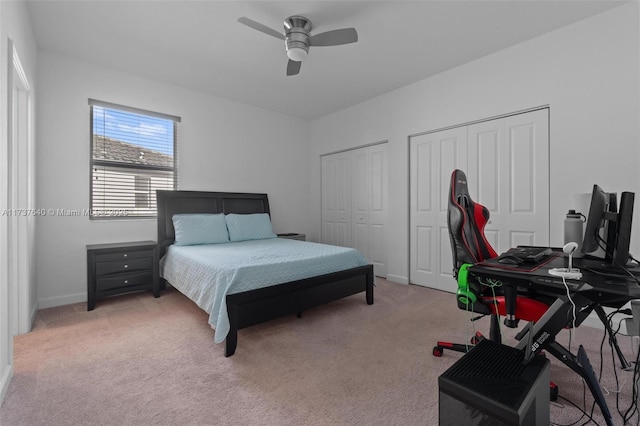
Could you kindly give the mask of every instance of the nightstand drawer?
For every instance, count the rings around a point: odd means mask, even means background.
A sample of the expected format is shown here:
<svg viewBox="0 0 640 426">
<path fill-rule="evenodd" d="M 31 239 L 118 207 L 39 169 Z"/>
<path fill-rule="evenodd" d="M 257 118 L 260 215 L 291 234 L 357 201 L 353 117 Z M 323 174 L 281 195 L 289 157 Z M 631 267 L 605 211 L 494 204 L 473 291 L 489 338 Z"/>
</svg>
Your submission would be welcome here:
<svg viewBox="0 0 640 426">
<path fill-rule="evenodd" d="M 153 281 L 153 275 L 151 271 L 147 271 L 145 272 L 125 274 L 120 274 L 113 276 L 98 278 L 96 280 L 96 290 L 99 292 L 119 288 L 131 287 L 148 284 L 150 289 Z"/>
<path fill-rule="evenodd" d="M 109 274 L 142 270 L 151 271 L 153 266 L 153 257 L 147 257 L 135 258 L 136 257 L 125 260 L 103 261 L 96 262 L 96 276 L 99 277 Z M 144 253 L 148 256 L 150 253 Z M 104 256 L 95 256 L 99 258 Z"/>
<path fill-rule="evenodd" d="M 145 250 L 126 250 L 119 252 L 115 253 L 101 254 L 96 254 L 94 259 L 98 262 L 110 261 L 136 259 L 134 258 L 147 257 L 152 256 L 153 252 L 152 248 Z"/>
</svg>

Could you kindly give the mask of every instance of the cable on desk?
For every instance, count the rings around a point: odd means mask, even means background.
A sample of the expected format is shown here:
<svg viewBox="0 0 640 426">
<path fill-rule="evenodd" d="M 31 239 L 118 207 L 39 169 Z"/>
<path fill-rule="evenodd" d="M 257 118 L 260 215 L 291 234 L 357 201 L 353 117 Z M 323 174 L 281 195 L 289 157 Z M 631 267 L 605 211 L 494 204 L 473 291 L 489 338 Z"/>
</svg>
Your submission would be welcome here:
<svg viewBox="0 0 640 426">
<path fill-rule="evenodd" d="M 613 327 L 613 318 L 616 314 L 629 312 L 622 309 L 617 309 L 607 315 L 607 321 L 612 334 L 604 330 L 600 346 L 600 367 L 597 380 L 599 384 L 603 374 L 603 367 L 604 361 L 603 357 L 604 343 L 608 333 L 611 353 L 611 357 L 617 391 L 610 391 L 603 386 L 603 390 L 607 393 L 611 392 L 616 394 L 616 408 L 622 419 L 624 425 L 631 425 L 632 419 L 636 416 L 635 424 L 640 426 L 640 409 L 638 399 L 640 395 L 640 346 L 638 349 L 636 355 L 632 384 L 632 392 L 630 405 L 625 411 L 621 404 L 620 397 L 622 388 L 626 386 L 626 378 L 621 386 L 616 367 L 616 358 L 612 342 L 615 336 L 619 334 L 622 322 L 622 320 L 619 321 L 617 327 Z M 587 412 L 586 393 L 585 381 L 583 380 L 583 409 L 573 402 L 562 396 L 558 396 L 573 405 L 583 412 L 583 416 L 575 422 L 569 425 L 556 425 L 559 426 L 572 426 L 578 423 L 585 415 L 588 419 L 583 425 L 591 423 L 598 424 L 593 418 L 593 414 L 595 410 L 596 400 L 592 402 L 590 413 Z M 571 303 L 575 307 L 569 294 L 567 294 Z M 567 285 L 563 277 L 563 281 L 568 292 Z M 575 322 L 572 327 L 575 329 Z M 575 309 L 574 311 L 574 320 L 575 318 Z"/>
<path fill-rule="evenodd" d="M 621 411 L 620 406 L 620 391 L 619 393 L 620 387 L 619 380 L 616 368 L 616 361 L 613 348 L 612 342 L 613 336 L 609 335 L 609 344 L 611 351 L 612 363 L 612 367 L 614 375 L 616 386 L 618 390 L 616 393 L 616 409 L 620 416 L 625 417 Z M 607 335 L 607 331 L 605 328 L 601 342 L 600 347 L 600 370 L 598 380 L 599 382 L 602 375 L 604 362 L 603 358 L 604 342 Z M 613 316 L 620 310 L 617 310 L 612 312 L 607 315 L 607 321 L 609 328 L 613 332 L 612 321 Z M 619 326 L 613 335 L 615 336 L 619 330 Z M 607 388 L 607 393 L 609 392 Z"/>
<path fill-rule="evenodd" d="M 624 425 L 630 424 L 631 419 L 635 416 L 637 416 L 636 425 L 640 425 L 640 413 L 638 405 L 638 382 L 640 378 L 640 373 L 639 369 L 640 361 L 640 349 L 636 355 L 634 370 L 631 387 L 632 387 L 632 395 L 629 407 L 623 412 L 620 406 L 620 390 L 626 383 L 626 381 L 620 386 L 615 363 L 615 357 L 613 347 L 611 343 L 613 336 L 618 336 L 622 321 L 619 321 L 618 325 L 609 340 L 611 348 L 612 366 L 618 390 L 616 393 L 616 408 L 622 419 Z M 624 311 L 625 310 L 617 309 L 606 316 L 611 330 L 614 330 L 612 324 L 612 320 L 615 315 Z M 602 369 L 602 352 L 606 330 L 601 343 L 601 371 Z"/>
<path fill-rule="evenodd" d="M 572 332 L 570 334 L 570 339 L 569 346 L 574 340 L 574 332 L 575 334 L 577 328 L 576 325 L 576 320 L 577 308 L 571 296 L 569 287 L 564 276 L 562 276 L 562 280 L 565 288 L 567 297 L 572 306 L 572 329 L 571 327 Z"/>
<path fill-rule="evenodd" d="M 639 388 L 640 376 L 640 347 L 636 354 L 636 358 L 635 362 L 633 378 L 632 383 L 632 401 L 630 406 L 624 414 L 623 417 L 624 424 L 629 423 L 631 419 L 635 414 L 637 417 L 636 425 L 640 425 L 640 413 L 638 405 Z"/>
</svg>

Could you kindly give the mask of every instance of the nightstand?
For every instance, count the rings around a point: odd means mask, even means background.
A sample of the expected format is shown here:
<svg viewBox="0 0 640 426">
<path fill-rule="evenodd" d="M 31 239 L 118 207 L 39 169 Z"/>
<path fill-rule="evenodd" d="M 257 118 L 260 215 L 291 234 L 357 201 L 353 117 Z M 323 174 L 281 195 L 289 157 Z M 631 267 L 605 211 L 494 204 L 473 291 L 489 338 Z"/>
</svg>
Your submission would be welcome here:
<svg viewBox="0 0 640 426">
<path fill-rule="evenodd" d="M 306 240 L 306 236 L 305 234 L 291 233 L 280 233 L 282 234 L 277 234 L 278 238 L 292 239 L 297 240 L 304 241 Z"/>
<path fill-rule="evenodd" d="M 152 290 L 155 297 L 159 297 L 159 273 L 158 248 L 156 242 L 149 241 L 130 242 L 86 245 L 88 278 L 87 287 L 88 294 L 87 311 L 93 310 L 97 299 L 135 291 Z"/>
</svg>

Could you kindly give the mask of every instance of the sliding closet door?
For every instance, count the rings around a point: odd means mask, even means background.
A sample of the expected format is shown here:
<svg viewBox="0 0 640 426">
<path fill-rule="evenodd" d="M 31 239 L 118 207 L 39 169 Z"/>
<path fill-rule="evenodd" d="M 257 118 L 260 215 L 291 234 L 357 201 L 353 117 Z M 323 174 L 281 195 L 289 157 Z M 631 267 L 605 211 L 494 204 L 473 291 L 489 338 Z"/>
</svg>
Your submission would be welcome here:
<svg viewBox="0 0 640 426">
<path fill-rule="evenodd" d="M 410 283 L 452 291 L 452 260 L 447 225 L 448 188 L 451 172 L 456 168 L 465 168 L 467 161 L 467 130 L 465 126 L 439 132 L 424 134 L 410 138 Z"/>
<path fill-rule="evenodd" d="M 548 108 L 466 126 L 410 137 L 410 282 L 416 284 L 452 292 L 457 288 L 452 276 L 452 258 L 446 218 L 450 173 L 456 168 L 464 170 L 467 176 L 469 189 L 472 198 L 489 209 L 491 217 L 485 228 L 485 235 L 496 251 L 501 252 L 518 245 L 538 245 L 545 246 L 549 244 L 549 137 Z"/>
</svg>

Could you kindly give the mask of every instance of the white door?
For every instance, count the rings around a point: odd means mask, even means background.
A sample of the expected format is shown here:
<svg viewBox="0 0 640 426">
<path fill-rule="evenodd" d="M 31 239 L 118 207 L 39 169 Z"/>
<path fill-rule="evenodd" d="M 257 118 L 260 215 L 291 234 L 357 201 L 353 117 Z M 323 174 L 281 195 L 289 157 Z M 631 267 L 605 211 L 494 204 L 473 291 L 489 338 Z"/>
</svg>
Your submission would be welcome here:
<svg viewBox="0 0 640 426">
<path fill-rule="evenodd" d="M 466 167 L 467 141 L 467 127 L 459 127 L 453 129 L 411 137 L 410 142 L 410 283 L 452 291 L 452 261 L 446 216 L 447 212 L 449 180 L 451 172 L 456 168 Z"/>
<path fill-rule="evenodd" d="M 388 185 L 387 152 L 387 143 L 376 145 L 324 156 L 322 158 L 322 224 L 321 241 L 324 243 L 356 248 L 374 265 L 374 273 L 378 276 L 387 276 L 387 255 L 386 232 Z"/>
<path fill-rule="evenodd" d="M 387 143 L 384 143 L 368 147 L 368 164 L 369 176 L 368 187 L 369 191 L 368 214 L 368 239 L 367 258 L 374 266 L 374 272 L 376 276 L 387 277 L 387 241 L 386 234 L 387 230 L 386 226 L 388 214 L 388 174 Z"/>
<path fill-rule="evenodd" d="M 549 151 L 548 108 L 468 126 L 468 166 L 466 171 L 470 193 L 473 199 L 488 208 L 490 213 L 490 221 L 485 228 L 485 235 L 496 251 L 500 253 L 519 245 L 549 246 Z"/>
<path fill-rule="evenodd" d="M 321 241 L 328 244 L 351 247 L 351 241 L 351 160 L 349 152 L 330 155 L 322 157 L 322 223 L 321 230 L 322 234 Z"/>
<path fill-rule="evenodd" d="M 352 247 L 357 249 L 369 259 L 369 187 L 369 157 L 368 148 L 362 148 L 350 151 L 351 155 L 351 177 L 352 223 L 351 227 L 352 231 Z"/>
<path fill-rule="evenodd" d="M 485 235 L 496 251 L 501 252 L 518 245 L 549 245 L 549 146 L 548 109 L 534 111 L 410 138 L 410 282 L 451 292 L 457 290 L 452 275 L 453 264 L 446 220 L 450 174 L 456 167 L 466 172 L 471 198 L 490 210 L 490 220 L 485 229 Z"/>
</svg>

